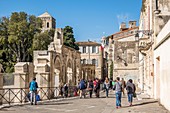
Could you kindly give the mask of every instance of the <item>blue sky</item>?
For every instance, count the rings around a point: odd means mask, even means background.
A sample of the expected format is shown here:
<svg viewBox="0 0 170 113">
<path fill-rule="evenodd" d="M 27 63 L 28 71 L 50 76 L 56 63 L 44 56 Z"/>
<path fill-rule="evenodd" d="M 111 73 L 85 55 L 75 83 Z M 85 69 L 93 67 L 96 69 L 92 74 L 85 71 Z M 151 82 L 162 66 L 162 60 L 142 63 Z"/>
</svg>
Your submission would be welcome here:
<svg viewBox="0 0 170 113">
<path fill-rule="evenodd" d="M 97 41 L 99 42 L 102 36 L 107 36 L 119 31 L 119 24 L 123 21 L 127 22 L 130 20 L 139 20 L 141 5 L 142 0 L 0 0 L 0 17 L 5 16 L 10 16 L 12 12 L 18 12 L 23 11 L 29 14 L 35 15 L 38 16 L 45 12 L 46 11 L 53 16 L 56 20 L 56 27 L 59 28 L 63 28 L 67 25 L 72 26 L 73 28 L 76 41 L 86 41 L 89 39 L 93 41 Z"/>
</svg>

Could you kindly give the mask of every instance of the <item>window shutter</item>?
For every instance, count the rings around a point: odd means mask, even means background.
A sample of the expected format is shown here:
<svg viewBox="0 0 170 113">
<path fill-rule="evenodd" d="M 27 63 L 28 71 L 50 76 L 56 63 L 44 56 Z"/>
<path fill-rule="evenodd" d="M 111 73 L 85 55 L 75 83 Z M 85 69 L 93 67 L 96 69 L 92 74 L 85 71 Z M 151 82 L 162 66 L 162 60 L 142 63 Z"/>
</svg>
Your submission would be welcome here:
<svg viewBox="0 0 170 113">
<path fill-rule="evenodd" d="M 96 59 L 96 67 L 98 67 L 98 59 Z"/>
<path fill-rule="evenodd" d="M 92 64 L 92 59 L 90 59 L 90 64 Z"/>
<path fill-rule="evenodd" d="M 99 53 L 98 46 L 96 46 L 96 53 Z"/>
<path fill-rule="evenodd" d="M 83 47 L 82 46 L 78 47 L 80 48 L 80 52 L 83 53 Z"/>
<path fill-rule="evenodd" d="M 88 46 L 86 46 L 86 53 L 88 53 Z"/>
<path fill-rule="evenodd" d="M 90 53 L 92 53 L 92 46 L 90 46 Z"/>
</svg>

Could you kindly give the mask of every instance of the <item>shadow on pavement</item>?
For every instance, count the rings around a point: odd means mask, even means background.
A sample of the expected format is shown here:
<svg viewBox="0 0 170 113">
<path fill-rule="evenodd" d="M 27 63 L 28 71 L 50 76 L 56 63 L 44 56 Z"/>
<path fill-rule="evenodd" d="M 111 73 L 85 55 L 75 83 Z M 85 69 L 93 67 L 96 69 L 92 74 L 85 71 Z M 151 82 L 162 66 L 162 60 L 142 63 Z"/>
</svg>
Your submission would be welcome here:
<svg viewBox="0 0 170 113">
<path fill-rule="evenodd" d="M 61 105 L 72 104 L 74 102 L 61 102 L 63 103 L 59 102 L 61 103 L 41 103 L 37 105 Z"/>
<path fill-rule="evenodd" d="M 157 101 L 151 101 L 149 102 L 144 102 L 137 104 L 131 105 L 133 106 L 122 106 L 122 108 L 132 107 L 137 106 L 145 105 L 155 103 L 159 102 Z"/>
</svg>

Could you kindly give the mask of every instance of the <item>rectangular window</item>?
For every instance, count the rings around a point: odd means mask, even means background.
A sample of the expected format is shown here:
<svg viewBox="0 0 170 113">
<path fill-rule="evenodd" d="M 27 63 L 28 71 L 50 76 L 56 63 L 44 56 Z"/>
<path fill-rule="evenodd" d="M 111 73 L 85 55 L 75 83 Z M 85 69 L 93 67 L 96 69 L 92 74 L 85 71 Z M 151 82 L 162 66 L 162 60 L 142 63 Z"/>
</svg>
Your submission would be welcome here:
<svg viewBox="0 0 170 113">
<path fill-rule="evenodd" d="M 96 53 L 96 46 L 92 46 L 92 53 Z"/>
<path fill-rule="evenodd" d="M 86 59 L 83 59 L 83 64 L 86 64 Z"/>
<path fill-rule="evenodd" d="M 83 53 L 86 53 L 86 47 L 84 45 L 83 49 Z"/>
<path fill-rule="evenodd" d="M 96 59 L 92 59 L 92 64 L 96 65 L 94 64 L 96 64 Z"/>
</svg>

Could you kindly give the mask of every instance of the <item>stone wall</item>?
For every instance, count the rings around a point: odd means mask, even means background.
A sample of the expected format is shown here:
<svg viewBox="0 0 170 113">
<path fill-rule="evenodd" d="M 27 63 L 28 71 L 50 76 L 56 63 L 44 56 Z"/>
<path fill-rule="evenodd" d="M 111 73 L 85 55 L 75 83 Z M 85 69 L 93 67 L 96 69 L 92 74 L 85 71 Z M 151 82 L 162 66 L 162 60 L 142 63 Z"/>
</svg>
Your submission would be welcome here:
<svg viewBox="0 0 170 113">
<path fill-rule="evenodd" d="M 155 77 L 154 86 L 154 98 L 159 99 L 161 104 L 165 106 L 169 111 L 170 109 L 170 102 L 169 104 L 170 98 L 169 96 L 170 92 L 170 87 L 169 89 L 170 83 L 170 69 L 169 71 L 170 65 L 170 53 L 168 52 L 170 48 L 169 43 L 170 45 L 170 30 L 169 32 L 170 25 L 170 21 L 168 21 L 168 22 L 163 29 L 162 29 L 157 38 L 156 45 L 154 51 L 154 73 Z"/>
<path fill-rule="evenodd" d="M 139 56 L 137 43 L 134 39 L 134 35 L 133 37 L 128 37 L 117 40 L 114 41 L 114 61 L 113 65 L 114 63 L 113 75 L 113 79 L 116 79 L 117 75 L 118 76 L 125 79 L 126 81 L 130 79 L 133 79 L 136 84 L 137 84 L 138 80 L 138 74 L 139 70 L 138 72 L 139 60 Z"/>
</svg>

